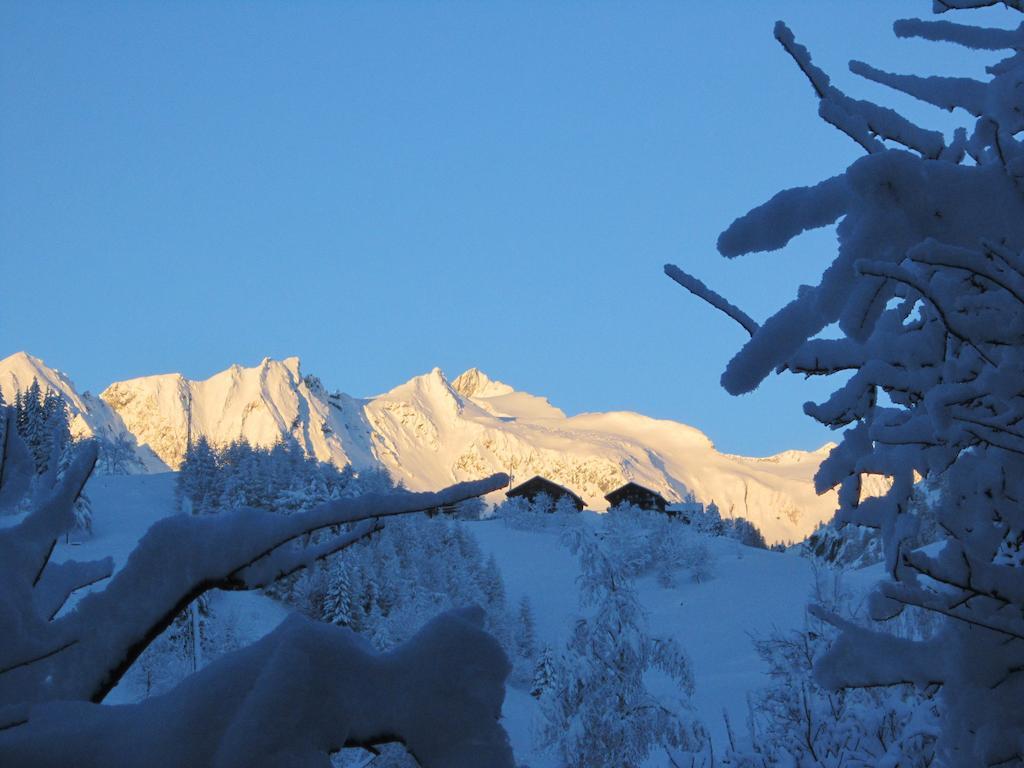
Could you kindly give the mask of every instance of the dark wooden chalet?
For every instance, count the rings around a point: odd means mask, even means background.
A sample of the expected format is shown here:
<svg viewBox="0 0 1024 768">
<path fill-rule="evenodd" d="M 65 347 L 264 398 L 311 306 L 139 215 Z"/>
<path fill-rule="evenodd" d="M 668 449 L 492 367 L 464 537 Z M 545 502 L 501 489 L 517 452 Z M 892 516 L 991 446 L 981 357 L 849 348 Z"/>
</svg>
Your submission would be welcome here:
<svg viewBox="0 0 1024 768">
<path fill-rule="evenodd" d="M 664 497 L 652 490 L 633 482 L 629 482 L 603 497 L 609 502 L 609 509 L 624 504 L 629 504 L 645 510 L 652 510 L 665 512 L 668 502 Z"/>
<path fill-rule="evenodd" d="M 506 496 L 510 498 L 519 497 L 524 497 L 532 503 L 538 494 L 545 493 L 556 503 L 563 496 L 568 497 L 578 511 L 583 511 L 585 504 L 582 498 L 569 489 L 540 476 L 534 477 L 518 485 L 506 492 Z"/>
</svg>

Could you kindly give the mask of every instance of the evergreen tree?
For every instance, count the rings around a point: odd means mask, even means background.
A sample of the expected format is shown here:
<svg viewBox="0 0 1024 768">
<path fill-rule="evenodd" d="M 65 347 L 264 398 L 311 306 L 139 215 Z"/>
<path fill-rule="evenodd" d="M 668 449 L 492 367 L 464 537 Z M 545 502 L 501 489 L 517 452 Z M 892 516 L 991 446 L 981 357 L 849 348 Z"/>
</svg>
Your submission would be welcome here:
<svg viewBox="0 0 1024 768">
<path fill-rule="evenodd" d="M 497 563 L 492 553 L 488 558 L 481 577 L 481 584 L 488 610 L 503 611 L 506 604 L 505 586 Z"/>
<path fill-rule="evenodd" d="M 19 432 L 33 456 L 36 466 L 37 474 L 45 471 L 48 465 L 51 440 L 46 421 L 46 414 L 43 407 L 43 397 L 38 380 L 34 377 L 22 400 L 23 411 L 19 426 Z"/>
<path fill-rule="evenodd" d="M 535 623 L 530 603 L 528 596 L 524 595 L 519 604 L 517 619 L 515 640 L 517 653 L 522 659 L 532 661 L 536 653 L 535 636 Z"/>
<path fill-rule="evenodd" d="M 337 625 L 351 627 L 354 623 L 352 586 L 350 576 L 350 569 L 343 563 L 337 563 L 329 570 L 328 586 L 324 602 L 324 620 Z"/>
<path fill-rule="evenodd" d="M 535 665 L 533 678 L 530 690 L 530 695 L 539 699 L 554 687 L 556 671 L 556 662 L 553 650 L 549 645 L 545 645 L 542 649 Z"/>
<path fill-rule="evenodd" d="M 201 436 L 187 449 L 177 480 L 177 489 L 183 509 L 193 514 L 204 514 L 216 511 L 220 495 L 217 491 L 218 481 L 218 461 L 216 453 L 209 444 L 205 436 Z"/>
<path fill-rule="evenodd" d="M 577 619 L 572 634 L 554 676 L 555 683 L 542 698 L 544 743 L 556 749 L 563 764 L 572 768 L 640 768 L 655 750 L 664 751 L 675 764 L 683 764 L 672 753 L 687 753 L 686 764 L 706 765 L 707 738 L 703 727 L 691 715 L 689 701 L 694 687 L 688 656 L 671 640 L 648 636 L 643 613 L 634 587 L 614 553 L 605 549 L 592 531 L 572 528 L 565 535 L 570 546 L 580 556 L 581 607 L 595 608 L 592 617 Z M 677 684 L 680 695 L 677 699 L 656 695 L 646 688 L 645 675 L 656 667 Z"/>
</svg>

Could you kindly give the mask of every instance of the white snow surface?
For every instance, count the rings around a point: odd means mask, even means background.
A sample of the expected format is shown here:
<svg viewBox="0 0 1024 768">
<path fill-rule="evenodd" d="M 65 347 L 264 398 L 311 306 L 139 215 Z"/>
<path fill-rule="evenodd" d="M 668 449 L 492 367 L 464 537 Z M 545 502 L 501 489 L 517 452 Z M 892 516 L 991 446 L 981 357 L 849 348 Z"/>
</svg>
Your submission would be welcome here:
<svg viewBox="0 0 1024 768">
<path fill-rule="evenodd" d="M 750 637 L 801 626 L 813 578 L 809 561 L 795 554 L 752 549 L 726 538 L 710 538 L 707 543 L 714 559 L 712 578 L 702 583 L 693 583 L 681 575 L 676 586 L 666 590 L 651 576 L 636 583 L 651 634 L 676 638 L 692 659 L 696 688 L 693 701 L 697 716 L 707 725 L 718 754 L 727 741 L 722 711 L 728 712 L 734 728 L 744 729 L 747 693 L 768 683 L 765 667 L 756 654 Z M 536 621 L 537 642 L 561 650 L 579 612 L 578 559 L 560 544 L 556 529 L 516 530 L 499 519 L 480 522 L 460 522 L 479 542 L 485 555 L 494 555 L 506 587 L 509 604 L 517 604 L 524 595 L 529 598 Z M 112 557 L 119 569 L 148 525 L 174 512 L 173 491 L 174 473 L 149 476 L 92 477 L 86 489 L 94 505 L 95 537 L 79 546 L 60 543 L 54 559 Z M 509 685 L 506 692 L 502 722 L 509 734 L 518 763 L 543 768 L 557 764 L 555 755 L 537 748 L 535 733 L 540 706 L 524 689 Z M 215 593 L 216 615 L 229 618 L 239 629 L 243 644 L 257 640 L 277 627 L 287 616 L 288 607 L 256 593 Z M 857 586 L 866 590 L 885 573 L 878 568 L 860 572 Z M 138 692 L 118 688 L 107 697 L 107 704 L 138 700 Z M 583 513 L 585 523 L 596 525 L 599 519 L 592 513 Z M 666 682 L 657 677 L 648 682 L 656 688 Z"/>
<path fill-rule="evenodd" d="M 716 502 L 724 516 L 744 516 L 760 528 L 769 542 L 801 540 L 833 515 L 838 503 L 834 492 L 816 495 L 812 476 L 832 446 L 811 452 L 788 451 L 763 459 L 721 454 L 703 432 L 675 421 L 654 419 L 634 412 L 590 413 L 568 416 L 541 396 L 520 392 L 474 368 L 451 381 L 437 368 L 376 397 L 358 398 L 326 390 L 316 378 L 302 375 L 299 358 L 265 359 L 252 369 L 235 365 L 201 382 L 176 374 L 155 375 L 113 383 L 98 398 L 77 393 L 68 377 L 21 352 L 0 362 L 0 384 L 9 400 L 16 388 L 26 388 L 33 377 L 64 394 L 71 406 L 76 435 L 96 434 L 103 429 L 129 431 L 152 460 L 145 465 L 151 470 L 179 467 L 189 437 L 203 436 L 218 446 L 239 438 L 264 447 L 289 434 L 317 459 L 360 469 L 382 466 L 411 490 L 430 490 L 504 470 L 518 483 L 540 474 L 577 492 L 591 509 L 605 510 L 604 495 L 629 480 L 651 488 L 675 503 L 691 491 L 702 503 Z M 488 499 L 494 503 L 504 498 L 500 491 Z"/>
</svg>

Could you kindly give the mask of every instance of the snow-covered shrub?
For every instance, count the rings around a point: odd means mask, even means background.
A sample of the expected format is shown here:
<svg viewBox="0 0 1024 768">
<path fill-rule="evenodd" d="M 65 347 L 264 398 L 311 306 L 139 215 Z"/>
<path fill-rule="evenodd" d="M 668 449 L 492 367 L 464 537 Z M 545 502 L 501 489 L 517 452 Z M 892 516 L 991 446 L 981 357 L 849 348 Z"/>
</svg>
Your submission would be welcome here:
<svg viewBox="0 0 1024 768">
<path fill-rule="evenodd" d="M 523 497 L 513 497 L 507 499 L 495 508 L 493 516 L 500 517 L 508 528 L 528 531 L 545 530 L 560 531 L 565 528 L 578 525 L 580 521 L 580 513 L 570 499 L 564 495 L 555 503 L 548 494 L 540 493 L 531 501 Z"/>
<path fill-rule="evenodd" d="M 115 574 L 112 560 L 52 562 L 55 541 L 74 523 L 74 505 L 97 460 L 96 444 L 80 445 L 62 477 L 51 468 L 42 476 L 48 484 L 30 482 L 35 470 L 33 455 L 17 433 L 15 408 L 5 408 L 0 463 L 0 506 L 18 508 L 28 493 L 27 512 L 0 532 L 0 722 L 0 766 L 228 766 L 324 764 L 329 754 L 344 746 L 370 746 L 385 741 L 402 741 L 423 766 L 513 765 L 507 737 L 498 723 L 508 662 L 499 644 L 482 630 L 483 614 L 477 607 L 446 613 L 430 621 L 408 642 L 381 656 L 349 630 L 294 615 L 258 642 L 214 660 L 165 693 L 134 705 L 106 706 L 101 703 L 143 652 L 169 627 L 182 608 L 211 590 L 253 590 L 354 544 L 382 527 L 381 518 L 421 511 L 492 491 L 508 483 L 504 474 L 435 493 L 376 495 L 334 500 L 287 516 L 245 507 L 210 515 L 174 515 L 155 522 Z M 85 595 L 71 610 L 60 611 L 72 593 L 103 580 L 108 584 Z M 339 531 L 309 547 L 293 547 L 294 542 L 319 530 Z"/>
<path fill-rule="evenodd" d="M 583 768 L 638 768 L 655 752 L 681 765 L 710 765 L 705 730 L 693 715 L 689 701 L 694 687 L 688 656 L 671 638 L 654 638 L 647 633 L 645 617 L 631 580 L 613 548 L 588 528 L 574 528 L 565 532 L 564 540 L 580 558 L 581 609 L 592 609 L 592 615 L 578 618 L 564 651 L 555 658 L 542 656 L 543 666 L 538 666 L 533 689 L 540 698 L 543 715 L 542 741 L 556 752 L 562 765 Z M 658 696 L 648 689 L 644 676 L 655 669 L 675 684 L 677 696 Z"/>
<path fill-rule="evenodd" d="M 822 687 L 813 676 L 814 663 L 832 648 L 838 633 L 833 626 L 808 613 L 802 630 L 774 631 L 768 636 L 754 639 L 758 654 L 767 665 L 772 685 L 750 695 L 749 743 L 740 746 L 735 740 L 724 764 L 734 766 L 783 766 L 787 768 L 832 768 L 890 766 L 926 768 L 934 763 L 935 719 L 934 690 L 919 692 L 912 685 L 831 691 Z M 857 623 L 863 623 L 854 595 L 843 587 L 842 572 L 819 566 L 816 570 L 812 602 Z M 903 623 L 888 627 L 897 637 L 921 639 L 932 629 Z"/>
<path fill-rule="evenodd" d="M 129 432 L 122 432 L 117 434 L 101 434 L 96 437 L 99 443 L 99 462 L 98 467 L 104 474 L 113 475 L 121 475 L 134 473 L 144 469 L 136 452 L 136 442 Z"/>
<path fill-rule="evenodd" d="M 675 585 L 677 574 L 681 571 L 689 572 L 692 579 L 699 582 L 708 580 L 714 572 L 714 558 L 706 543 L 706 535 L 677 519 L 656 511 L 643 510 L 631 505 L 621 505 L 614 508 L 601 518 L 600 535 L 615 552 L 622 567 L 631 579 L 654 574 L 662 586 L 667 588 Z"/>
<path fill-rule="evenodd" d="M 821 608 L 816 614 L 842 631 L 816 668 L 819 681 L 832 689 L 912 683 L 923 689 L 935 686 L 940 728 L 936 762 L 956 766 L 1020 765 L 1024 758 L 1024 572 L 1019 555 L 1024 539 L 1024 259 L 1024 29 L 1001 29 L 910 19 L 895 22 L 897 36 L 953 43 L 979 51 L 1006 51 L 1009 55 L 988 67 L 986 79 L 894 75 L 854 60 L 854 73 L 970 118 L 951 138 L 916 125 L 892 110 L 850 98 L 835 87 L 781 22 L 775 33 L 820 98 L 819 115 L 862 145 L 867 153 L 844 172 L 812 187 L 786 190 L 734 222 L 719 238 L 719 250 L 727 256 L 778 249 L 805 230 L 837 224 L 838 254 L 816 285 L 799 287 L 796 297 L 761 325 L 678 267 L 666 266 L 668 275 L 736 320 L 752 336 L 723 372 L 722 385 L 734 395 L 751 391 L 774 370 L 819 376 L 844 372 L 843 382 L 825 402 L 805 404 L 806 414 L 845 433 L 815 476 L 818 489 L 839 488 L 837 521 L 880 530 L 888 580 L 880 584 L 869 603 L 871 618 L 885 623 L 913 605 L 947 618 L 930 639 L 910 640 L 850 622 Z M 935 512 L 943 546 L 914 550 L 921 523 L 911 504 L 916 477 L 943 484 Z M 888 475 L 893 485 L 882 497 L 860 498 L 864 474 Z M 984 0 L 944 0 L 935 4 L 936 11 L 996 4 Z M 1005 6 L 1021 12 L 1020 2 L 1005 2 Z"/>
<path fill-rule="evenodd" d="M 531 506 L 534 513 L 541 514 L 549 514 L 555 512 L 555 501 L 547 492 L 539 492 L 531 499 Z"/>
</svg>

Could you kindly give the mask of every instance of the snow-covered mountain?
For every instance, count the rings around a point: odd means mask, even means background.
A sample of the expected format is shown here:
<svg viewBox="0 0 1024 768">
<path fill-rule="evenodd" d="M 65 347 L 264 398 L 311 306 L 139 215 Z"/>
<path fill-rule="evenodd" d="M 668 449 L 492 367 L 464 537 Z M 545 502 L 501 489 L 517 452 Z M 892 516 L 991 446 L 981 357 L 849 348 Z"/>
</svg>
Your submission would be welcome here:
<svg viewBox="0 0 1024 768">
<path fill-rule="evenodd" d="M 22 352 L 0 362 L 0 385 L 9 398 L 14 389 L 27 387 L 33 377 L 64 394 L 71 407 L 76 435 L 125 430 L 159 461 L 146 464 L 152 469 L 179 466 L 189 437 L 203 435 L 216 445 L 242 437 L 254 445 L 268 446 L 284 435 L 294 436 L 310 455 L 341 466 L 350 463 L 357 469 L 382 466 L 412 490 L 432 489 L 499 471 L 510 472 L 518 483 L 538 473 L 573 489 L 594 509 L 605 509 L 604 495 L 629 479 L 657 490 L 674 502 L 690 491 L 703 502 L 715 501 L 724 515 L 744 516 L 757 524 L 770 542 L 802 539 L 834 513 L 836 494 L 815 495 L 811 478 L 830 447 L 811 452 L 791 451 L 761 459 L 719 453 L 707 436 L 692 427 L 631 412 L 592 413 L 568 416 L 542 397 L 518 391 L 473 368 L 451 381 L 437 368 L 378 396 L 362 399 L 327 391 L 316 377 L 303 375 L 298 358 L 266 359 L 251 369 L 235 365 L 201 382 L 176 374 L 157 375 L 113 383 L 97 397 L 78 394 L 67 377 Z"/>
<path fill-rule="evenodd" d="M 127 468 L 140 472 L 154 472 L 167 471 L 168 467 L 148 446 L 139 444 L 115 411 L 100 398 L 87 391 L 79 394 L 70 378 L 62 372 L 46 365 L 43 361 L 24 352 L 18 352 L 0 361 L 0 390 L 8 403 L 13 403 L 16 392 L 26 390 L 31 386 L 33 380 L 37 380 L 42 391 L 51 390 L 60 394 L 68 404 L 70 432 L 73 438 L 94 437 L 110 440 L 122 439 L 135 452 L 135 461 L 128 464 Z"/>
</svg>

